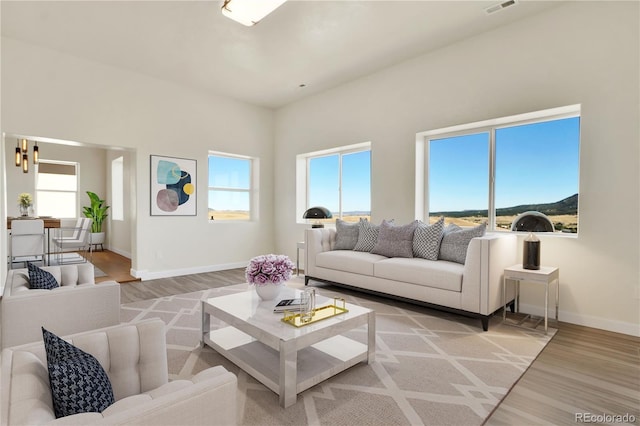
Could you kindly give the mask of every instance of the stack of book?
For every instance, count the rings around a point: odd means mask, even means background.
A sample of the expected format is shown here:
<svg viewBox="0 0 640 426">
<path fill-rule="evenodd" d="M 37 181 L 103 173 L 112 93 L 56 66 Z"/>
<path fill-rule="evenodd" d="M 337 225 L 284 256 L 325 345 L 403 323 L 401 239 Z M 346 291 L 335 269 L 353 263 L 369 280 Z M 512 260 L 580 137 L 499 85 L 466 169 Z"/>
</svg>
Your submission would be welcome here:
<svg viewBox="0 0 640 426">
<path fill-rule="evenodd" d="M 285 310 L 290 311 L 295 311 L 295 312 L 299 311 L 301 304 L 301 299 L 283 299 L 275 306 L 273 312 L 280 313 L 284 312 Z"/>
</svg>

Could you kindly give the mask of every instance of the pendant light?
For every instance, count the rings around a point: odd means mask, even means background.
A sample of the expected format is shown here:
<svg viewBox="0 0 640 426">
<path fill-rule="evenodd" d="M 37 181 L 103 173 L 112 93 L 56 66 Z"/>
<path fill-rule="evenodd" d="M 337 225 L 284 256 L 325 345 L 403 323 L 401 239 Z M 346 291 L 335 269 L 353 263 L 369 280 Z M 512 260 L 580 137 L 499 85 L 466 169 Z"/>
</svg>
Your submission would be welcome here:
<svg viewBox="0 0 640 426">
<path fill-rule="evenodd" d="M 17 140 L 17 145 L 15 151 L 15 163 L 16 167 L 22 167 L 23 173 L 28 173 L 29 169 L 28 148 L 28 140 L 23 138 Z M 34 141 L 33 154 L 33 164 L 38 164 L 39 160 L 39 148 L 36 141 Z"/>
</svg>

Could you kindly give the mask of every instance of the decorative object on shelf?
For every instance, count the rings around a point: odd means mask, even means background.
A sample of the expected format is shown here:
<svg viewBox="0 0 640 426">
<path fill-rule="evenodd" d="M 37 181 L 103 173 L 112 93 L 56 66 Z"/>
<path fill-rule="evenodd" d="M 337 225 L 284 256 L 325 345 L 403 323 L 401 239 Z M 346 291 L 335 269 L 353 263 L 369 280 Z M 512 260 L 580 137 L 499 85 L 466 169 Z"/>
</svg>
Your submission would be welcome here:
<svg viewBox="0 0 640 426">
<path fill-rule="evenodd" d="M 279 295 L 283 286 L 283 283 L 274 283 L 276 284 L 260 285 L 256 285 L 255 290 L 261 300 L 266 301 L 275 300 Z"/>
<path fill-rule="evenodd" d="M 526 239 L 524 240 L 523 253 L 523 268 L 531 270 L 540 270 L 540 240 L 535 236 L 533 232 L 530 232 Z"/>
<path fill-rule="evenodd" d="M 333 305 L 324 306 L 314 309 L 313 317 L 309 320 L 303 320 L 303 314 L 292 311 L 285 310 L 281 321 L 297 327 L 301 327 L 307 325 L 326 319 L 349 312 L 346 308 L 346 302 L 344 298 L 335 297 Z M 341 301 L 342 306 L 338 306 L 338 301 Z"/>
<path fill-rule="evenodd" d="M 28 165 L 28 140 L 23 138 L 24 139 L 18 139 L 17 144 L 15 151 L 15 165 L 18 167 L 22 166 L 23 173 L 28 173 L 29 170 Z M 39 148 L 36 141 L 34 141 L 33 154 L 33 164 L 38 164 L 39 160 Z"/>
<path fill-rule="evenodd" d="M 32 207 L 33 201 L 32 197 L 30 193 L 21 193 L 18 198 L 18 202 L 21 216 L 25 217 L 29 216 L 29 209 Z"/>
<path fill-rule="evenodd" d="M 151 165 L 150 169 L 151 175 L 150 182 L 151 212 L 152 216 L 197 216 L 196 191 L 197 161 L 195 160 L 172 157 L 166 157 L 151 155 L 150 159 Z"/>
<path fill-rule="evenodd" d="M 83 206 L 83 213 L 85 217 L 92 219 L 91 232 L 91 245 L 103 245 L 105 238 L 105 234 L 102 230 L 102 225 L 108 214 L 106 213 L 110 206 L 106 205 L 106 201 L 101 199 L 95 192 L 87 191 L 91 203 L 90 206 Z"/>
<path fill-rule="evenodd" d="M 324 219 L 332 218 L 332 213 L 328 209 L 324 207 L 316 206 L 317 207 L 312 207 L 305 211 L 303 215 L 303 219 L 314 219 L 315 223 L 312 224 L 312 228 L 323 228 L 324 226 L 320 221 Z"/>
<path fill-rule="evenodd" d="M 301 295 L 301 300 L 302 302 L 299 309 L 300 311 L 300 318 L 302 322 L 310 322 L 313 318 L 315 312 L 316 306 L 316 294 L 314 288 L 306 288 Z"/>
<path fill-rule="evenodd" d="M 262 300 L 273 300 L 278 296 L 282 287 L 285 282 L 291 279 L 294 266 L 293 262 L 285 255 L 268 254 L 255 257 L 251 259 L 245 271 L 245 276 L 248 283 L 253 284 L 258 295 Z"/>
<path fill-rule="evenodd" d="M 223 15 L 245 26 L 252 26 L 256 24 L 262 19 L 284 3 L 287 0 L 262 0 L 258 1 L 252 0 L 224 0 L 221 9 Z"/>
</svg>

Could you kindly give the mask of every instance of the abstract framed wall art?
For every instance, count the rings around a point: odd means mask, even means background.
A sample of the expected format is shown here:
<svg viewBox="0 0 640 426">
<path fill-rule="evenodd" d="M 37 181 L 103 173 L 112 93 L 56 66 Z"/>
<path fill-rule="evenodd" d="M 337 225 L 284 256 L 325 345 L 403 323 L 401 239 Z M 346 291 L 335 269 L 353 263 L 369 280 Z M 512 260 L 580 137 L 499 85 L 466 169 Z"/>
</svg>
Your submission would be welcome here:
<svg viewBox="0 0 640 426">
<path fill-rule="evenodd" d="M 196 160 L 150 155 L 150 162 L 150 200 L 151 204 L 150 215 L 155 216 L 197 216 L 196 191 L 196 180 L 197 164 Z"/>
</svg>

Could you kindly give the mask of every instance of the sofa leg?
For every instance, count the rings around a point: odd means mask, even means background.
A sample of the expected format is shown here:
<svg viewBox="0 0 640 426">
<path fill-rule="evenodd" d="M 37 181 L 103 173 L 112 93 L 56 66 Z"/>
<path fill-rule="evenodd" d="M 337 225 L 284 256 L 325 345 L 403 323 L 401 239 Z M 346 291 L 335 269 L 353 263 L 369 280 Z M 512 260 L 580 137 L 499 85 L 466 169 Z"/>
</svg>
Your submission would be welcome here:
<svg viewBox="0 0 640 426">
<path fill-rule="evenodd" d="M 488 331 L 489 321 L 489 316 L 485 316 L 481 318 L 482 325 L 483 331 Z"/>
<path fill-rule="evenodd" d="M 307 276 L 305 276 L 305 281 L 304 285 L 307 286 L 309 281 L 309 277 Z"/>
<path fill-rule="evenodd" d="M 509 304 L 509 306 L 508 304 L 511 313 L 515 313 L 515 300 L 511 301 Z"/>
</svg>

